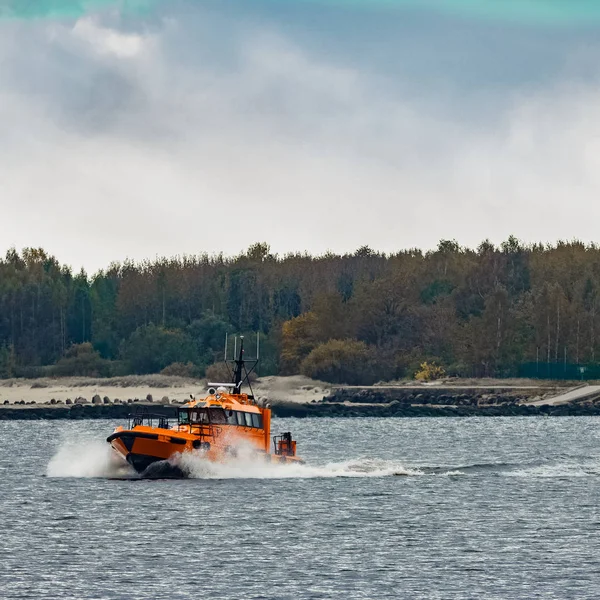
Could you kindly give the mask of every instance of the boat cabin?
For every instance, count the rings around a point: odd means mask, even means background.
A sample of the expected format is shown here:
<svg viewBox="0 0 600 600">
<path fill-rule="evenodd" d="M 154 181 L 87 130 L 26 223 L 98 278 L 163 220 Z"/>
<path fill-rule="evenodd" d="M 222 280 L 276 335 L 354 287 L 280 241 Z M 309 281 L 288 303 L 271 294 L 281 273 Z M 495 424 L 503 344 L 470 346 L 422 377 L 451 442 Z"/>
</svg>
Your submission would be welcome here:
<svg viewBox="0 0 600 600">
<path fill-rule="evenodd" d="M 180 426 L 195 425 L 228 425 L 248 428 L 263 429 L 263 418 L 261 412 L 253 412 L 229 409 L 221 407 L 209 406 L 202 406 L 206 403 L 199 403 L 195 406 L 182 408 L 178 408 L 178 423 Z"/>
</svg>

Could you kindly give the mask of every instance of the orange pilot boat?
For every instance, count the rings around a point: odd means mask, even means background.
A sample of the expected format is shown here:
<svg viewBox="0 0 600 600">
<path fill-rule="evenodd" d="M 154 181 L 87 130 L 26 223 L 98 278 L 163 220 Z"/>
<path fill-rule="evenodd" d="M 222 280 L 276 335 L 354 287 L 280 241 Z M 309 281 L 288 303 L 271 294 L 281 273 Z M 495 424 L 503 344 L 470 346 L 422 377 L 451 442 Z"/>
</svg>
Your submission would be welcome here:
<svg viewBox="0 0 600 600">
<path fill-rule="evenodd" d="M 258 363 L 258 340 L 256 359 L 245 361 L 242 335 L 238 359 L 227 360 L 227 339 L 225 343 L 225 363 L 232 366 L 232 383 L 209 383 L 208 396 L 199 400 L 194 399 L 177 409 L 176 422 L 164 415 L 151 414 L 145 408 L 130 416 L 128 428 L 118 427 L 107 439 L 117 454 L 121 456 L 139 473 L 150 476 L 167 477 L 185 477 L 185 472 L 178 463 L 178 458 L 184 453 L 194 453 L 210 461 L 223 462 L 236 457 L 240 451 L 262 460 L 276 463 L 303 462 L 296 454 L 296 443 L 289 432 L 271 437 L 271 406 L 262 401 L 256 401 L 248 378 Z M 251 393 L 241 393 L 243 383 L 248 384 Z M 247 363 L 252 363 L 248 370 Z"/>
</svg>

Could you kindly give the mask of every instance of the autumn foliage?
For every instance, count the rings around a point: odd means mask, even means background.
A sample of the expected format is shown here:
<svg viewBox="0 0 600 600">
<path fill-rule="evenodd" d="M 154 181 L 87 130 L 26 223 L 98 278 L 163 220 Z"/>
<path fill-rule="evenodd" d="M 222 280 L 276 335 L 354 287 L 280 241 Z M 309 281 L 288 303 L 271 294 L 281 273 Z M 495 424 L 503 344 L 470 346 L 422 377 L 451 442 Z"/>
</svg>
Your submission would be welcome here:
<svg viewBox="0 0 600 600">
<path fill-rule="evenodd" d="M 261 334 L 261 359 L 259 375 L 301 373 L 335 382 L 364 383 L 430 373 L 421 364 L 436 364 L 451 376 L 516 376 L 528 365 L 539 371 L 541 366 L 584 365 L 588 373 L 600 367 L 600 248 L 575 241 L 548 245 L 524 245 L 512 237 L 498 247 L 486 240 L 475 249 L 461 247 L 454 241 L 442 241 L 434 251 L 407 250 L 385 255 L 364 247 L 351 254 L 314 256 L 305 254 L 273 255 L 266 243 L 255 244 L 238 256 L 206 255 L 114 264 L 92 276 L 84 272 L 75 273 L 41 249 L 10 250 L 0 262 L 0 377 L 75 374 L 171 373 L 203 375 L 212 364 L 223 360 L 224 334 L 245 334 L 251 350 L 257 331 Z"/>
<path fill-rule="evenodd" d="M 419 370 L 415 373 L 414 378 L 417 380 L 427 382 L 436 380 L 440 379 L 446 375 L 445 370 L 439 366 L 434 363 L 430 363 L 426 361 L 420 365 Z"/>
<path fill-rule="evenodd" d="M 377 379 L 378 366 L 376 360 L 376 354 L 373 348 L 361 341 L 353 340 L 331 340 L 315 347 L 301 363 L 301 372 L 309 377 L 335 383 L 354 385 L 374 383 Z"/>
</svg>

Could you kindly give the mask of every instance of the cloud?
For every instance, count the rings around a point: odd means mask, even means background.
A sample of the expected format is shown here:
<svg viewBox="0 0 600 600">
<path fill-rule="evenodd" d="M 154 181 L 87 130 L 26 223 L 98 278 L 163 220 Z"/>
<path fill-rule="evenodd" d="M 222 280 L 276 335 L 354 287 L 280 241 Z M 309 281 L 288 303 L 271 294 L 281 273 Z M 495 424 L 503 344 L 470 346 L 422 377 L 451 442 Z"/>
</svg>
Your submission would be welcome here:
<svg viewBox="0 0 600 600">
<path fill-rule="evenodd" d="M 240 20 L 228 26 L 222 15 L 197 8 L 193 15 L 173 13 L 161 21 L 124 22 L 113 15 L 87 16 L 75 21 L 11 25 L 0 38 L 0 59 L 9 66 L 0 79 L 0 171 L 0 238 L 5 246 L 41 245 L 71 264 L 95 270 L 114 260 L 206 251 L 237 252 L 257 240 L 267 240 L 275 251 L 350 251 L 366 243 L 385 252 L 413 246 L 432 247 L 443 237 L 474 245 L 488 236 L 498 242 L 513 233 L 527 240 L 594 239 L 600 181 L 600 86 L 565 77 L 537 90 L 511 89 L 500 105 L 494 103 L 493 90 L 476 96 L 493 107 L 482 118 L 468 119 L 441 83 L 434 94 L 407 93 L 411 82 L 366 67 L 328 58 L 260 20 Z"/>
<path fill-rule="evenodd" d="M 73 37 L 81 39 L 84 45 L 89 45 L 93 50 L 100 55 L 111 55 L 121 58 L 133 58 L 141 54 L 149 41 L 139 34 L 123 33 L 110 28 L 101 26 L 91 18 L 81 18 L 75 25 L 72 30 Z"/>
</svg>

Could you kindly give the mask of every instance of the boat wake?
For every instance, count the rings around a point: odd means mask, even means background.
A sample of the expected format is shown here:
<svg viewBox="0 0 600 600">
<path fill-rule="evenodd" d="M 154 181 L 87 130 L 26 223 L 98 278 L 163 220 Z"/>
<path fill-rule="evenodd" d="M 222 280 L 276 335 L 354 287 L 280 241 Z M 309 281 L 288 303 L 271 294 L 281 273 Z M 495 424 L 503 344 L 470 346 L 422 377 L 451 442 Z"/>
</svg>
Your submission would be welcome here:
<svg viewBox="0 0 600 600">
<path fill-rule="evenodd" d="M 594 476 L 600 476 L 600 466 L 599 462 L 585 461 L 580 463 L 572 462 L 545 464 L 516 469 L 503 473 L 504 476 L 530 478 L 574 478 Z"/>
<path fill-rule="evenodd" d="M 191 454 L 182 455 L 178 465 L 188 477 L 196 479 L 279 479 L 296 478 L 377 477 L 400 476 L 416 476 L 425 474 L 420 470 L 407 468 L 396 462 L 378 459 L 363 458 L 338 462 L 333 462 L 322 465 L 266 463 L 249 457 L 239 457 L 223 463 L 215 463 Z"/>
<path fill-rule="evenodd" d="M 264 479 L 358 477 L 416 476 L 425 474 L 423 471 L 406 467 L 398 462 L 380 459 L 362 458 L 317 465 L 290 463 L 285 464 L 267 463 L 255 457 L 242 453 L 237 457 L 222 463 L 211 462 L 198 453 L 186 453 L 177 457 L 170 465 L 181 469 L 185 477 L 192 479 Z M 160 467 L 167 466 L 157 462 L 149 468 L 147 473 L 139 475 L 126 463 L 105 443 L 94 440 L 80 440 L 63 443 L 50 461 L 46 470 L 46 476 L 57 478 L 97 478 L 118 479 L 163 478 L 162 473 L 168 470 Z"/>
<path fill-rule="evenodd" d="M 529 478 L 533 479 L 540 478 L 571 478 L 593 476 L 600 476 L 600 463 L 597 459 L 580 457 L 580 459 L 560 460 L 552 462 L 548 461 L 535 461 L 528 463 L 488 463 L 465 465 L 454 467 L 421 467 L 426 474 L 462 475 L 502 477 Z"/>
<path fill-rule="evenodd" d="M 139 475 L 112 450 L 109 445 L 96 439 L 83 438 L 62 443 L 46 467 L 46 476 L 57 478 L 154 479 L 168 478 L 163 474 L 169 470 L 161 467 L 177 467 L 185 477 L 191 479 L 242 479 L 344 478 L 361 478 L 431 476 L 457 477 L 462 476 L 499 476 L 533 478 L 559 478 L 600 476 L 600 461 L 589 457 L 580 461 L 571 459 L 552 463 L 491 463 L 460 465 L 408 467 L 398 461 L 367 457 L 362 457 L 317 465 L 293 463 L 282 464 L 265 462 L 248 453 L 240 452 L 237 457 L 222 463 L 211 462 L 198 453 L 185 453 L 169 464 L 155 463 L 144 475 Z"/>
</svg>

